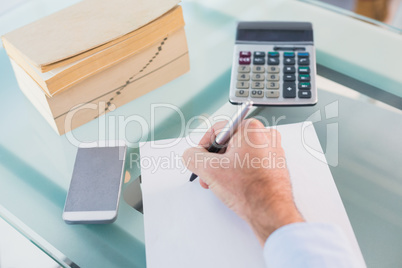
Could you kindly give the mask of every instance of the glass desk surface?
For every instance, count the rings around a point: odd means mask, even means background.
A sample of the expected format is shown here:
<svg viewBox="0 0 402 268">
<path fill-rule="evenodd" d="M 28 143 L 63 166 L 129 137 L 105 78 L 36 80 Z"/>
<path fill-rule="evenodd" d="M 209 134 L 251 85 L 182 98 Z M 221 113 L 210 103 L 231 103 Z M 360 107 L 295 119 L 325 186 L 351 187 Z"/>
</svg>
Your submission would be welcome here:
<svg viewBox="0 0 402 268">
<path fill-rule="evenodd" d="M 70 140 L 89 141 L 114 138 L 111 129 L 117 131 L 117 125 L 110 119 L 119 115 L 127 118 L 136 114 L 149 123 L 154 112 L 153 123 L 145 136 L 137 122 L 128 123 L 123 133 L 130 145 L 146 140 L 178 137 L 180 133 L 180 117 L 176 111 L 166 108 L 151 109 L 151 104 L 167 103 L 179 107 L 183 113 L 186 123 L 193 117 L 201 114 L 210 115 L 227 102 L 236 21 L 240 19 L 249 20 L 269 20 L 263 9 L 255 6 L 284 5 L 280 9 L 292 5 L 295 1 L 256 1 L 253 8 L 249 3 L 226 9 L 230 1 L 182 2 L 186 24 L 186 31 L 190 54 L 191 71 L 170 83 L 103 116 L 63 136 L 58 136 L 18 88 L 9 60 L 4 50 L 0 47 L 0 97 L 2 101 L 0 123 L 0 215 L 33 241 L 48 254 L 65 266 L 69 263 L 66 257 L 82 267 L 146 267 L 145 257 L 143 215 L 121 199 L 118 219 L 115 223 L 107 225 L 65 225 L 61 216 L 71 176 L 77 148 Z M 258 108 L 253 115 L 265 117 L 271 124 L 273 119 L 280 119 L 279 125 L 309 120 L 313 121 L 322 146 L 326 154 L 335 181 L 345 206 L 368 267 L 392 267 L 401 266 L 400 243 L 402 239 L 402 164 L 401 150 L 402 125 L 401 100 L 397 95 L 401 88 L 400 78 L 394 76 L 391 70 L 395 65 L 382 65 L 374 82 L 370 81 L 371 69 L 363 67 L 357 56 L 348 61 L 342 56 L 332 55 L 328 52 L 329 44 L 317 41 L 317 61 L 320 66 L 318 80 L 319 95 L 318 104 L 312 107 L 276 107 Z M 348 70 L 360 70 L 346 85 L 341 85 L 343 74 L 332 65 L 334 61 L 338 64 L 343 62 Z M 126 171 L 126 183 L 122 192 L 139 177 L 140 171 L 131 167 L 127 158 Z M 13 21 L 18 24 L 17 17 L 30 12 L 23 7 L 11 17 L 7 14 L 0 15 L 0 21 Z M 380 89 L 374 96 L 385 96 L 395 108 L 367 96 Z M 365 85 L 372 90 L 365 95 L 357 91 Z M 385 84 L 384 75 L 389 68 L 391 74 Z M 55 11 L 68 2 L 63 2 L 48 12 Z M 339 72 L 332 77 L 327 67 Z M 135 152 L 136 148 L 129 148 L 128 153 Z M 400 85 L 396 90 L 390 86 Z M 368 84 L 358 82 L 355 78 Z"/>
</svg>

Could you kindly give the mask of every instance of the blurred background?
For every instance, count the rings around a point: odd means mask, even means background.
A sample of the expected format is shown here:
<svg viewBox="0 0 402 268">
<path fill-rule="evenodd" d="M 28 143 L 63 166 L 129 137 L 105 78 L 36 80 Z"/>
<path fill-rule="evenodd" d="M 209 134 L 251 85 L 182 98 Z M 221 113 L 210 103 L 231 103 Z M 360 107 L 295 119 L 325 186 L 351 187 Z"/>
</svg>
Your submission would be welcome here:
<svg viewBox="0 0 402 268">
<path fill-rule="evenodd" d="M 398 28 L 402 29 L 402 9 L 401 0 L 320 0 L 323 2 L 348 10 L 352 11 L 360 15 L 382 22 Z"/>
<path fill-rule="evenodd" d="M 350 13 L 352 17 L 354 13 L 364 17 L 360 19 L 382 26 L 390 26 L 400 33 L 402 33 L 402 0 L 299 0 L 305 2 L 309 2 L 316 5 L 321 3 L 330 5 L 334 7 Z M 18 9 L 23 10 L 29 9 L 32 15 L 21 20 L 17 23 L 9 24 L 0 24 L 0 36 L 16 28 L 17 25 L 22 26 L 43 16 L 43 14 L 50 14 L 66 6 L 67 6 L 80 1 L 78 0 L 64 1 L 42 0 L 15 0 L 11 1 L 7 0 L 0 0 L 0 17 L 7 17 L 9 12 L 19 12 Z M 280 0 L 266 0 L 267 2 L 272 1 L 282 1 Z M 235 4 L 235 0 L 231 1 Z M 375 21 L 381 22 L 378 24 Z"/>
</svg>

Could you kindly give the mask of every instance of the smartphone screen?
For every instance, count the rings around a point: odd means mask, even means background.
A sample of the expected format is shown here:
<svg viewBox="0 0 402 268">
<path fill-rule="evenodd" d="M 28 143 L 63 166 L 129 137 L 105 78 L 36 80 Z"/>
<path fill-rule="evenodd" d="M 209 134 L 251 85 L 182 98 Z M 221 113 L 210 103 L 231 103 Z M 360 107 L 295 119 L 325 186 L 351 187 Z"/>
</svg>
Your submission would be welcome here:
<svg viewBox="0 0 402 268">
<path fill-rule="evenodd" d="M 79 148 L 77 154 L 72 177 L 63 215 L 64 220 L 69 223 L 107 223 L 116 219 L 123 176 L 124 163 L 126 147 L 124 146 L 99 147 Z"/>
</svg>

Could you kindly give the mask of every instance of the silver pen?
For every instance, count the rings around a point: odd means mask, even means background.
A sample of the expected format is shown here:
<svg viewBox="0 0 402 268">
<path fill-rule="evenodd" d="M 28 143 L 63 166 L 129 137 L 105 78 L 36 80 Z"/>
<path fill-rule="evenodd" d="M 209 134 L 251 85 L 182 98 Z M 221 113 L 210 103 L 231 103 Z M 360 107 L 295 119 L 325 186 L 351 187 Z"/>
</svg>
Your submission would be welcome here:
<svg viewBox="0 0 402 268">
<path fill-rule="evenodd" d="M 241 109 L 239 109 L 228 122 L 223 129 L 217 136 L 214 142 L 209 146 L 208 151 L 208 152 L 217 153 L 227 144 L 231 137 L 235 132 L 242 121 L 246 116 L 251 107 L 252 107 L 253 103 L 252 101 L 248 101 L 242 105 Z M 194 181 L 198 176 L 195 174 L 193 172 L 190 178 L 190 182 Z"/>
</svg>

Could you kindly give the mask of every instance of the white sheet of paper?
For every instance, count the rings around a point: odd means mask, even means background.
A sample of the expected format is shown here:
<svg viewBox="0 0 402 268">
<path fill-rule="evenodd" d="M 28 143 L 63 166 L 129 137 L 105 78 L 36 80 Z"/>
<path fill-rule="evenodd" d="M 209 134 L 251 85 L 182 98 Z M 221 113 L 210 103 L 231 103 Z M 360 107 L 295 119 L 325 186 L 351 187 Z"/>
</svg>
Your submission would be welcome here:
<svg viewBox="0 0 402 268">
<path fill-rule="evenodd" d="M 162 148 L 156 148 L 151 142 L 143 143 L 140 148 L 145 232 L 147 268 L 170 267 L 181 268 L 242 267 L 265 267 L 261 247 L 249 226 L 233 212 L 224 205 L 208 190 L 203 189 L 196 180 L 192 184 L 188 181 L 191 174 L 180 161 L 180 157 L 186 148 L 193 146 L 188 140 L 197 143 L 203 134 L 198 133 L 179 140 L 169 140 L 159 141 L 157 145 L 172 143 L 176 144 Z M 295 124 L 278 126 L 282 139 L 282 144 L 285 150 L 296 204 L 307 221 L 335 223 L 343 229 L 360 261 L 364 263 L 358 244 L 328 166 L 323 162 L 312 155 L 313 150 L 317 154 L 322 154 L 322 150 L 313 125 L 307 122 Z"/>
</svg>

